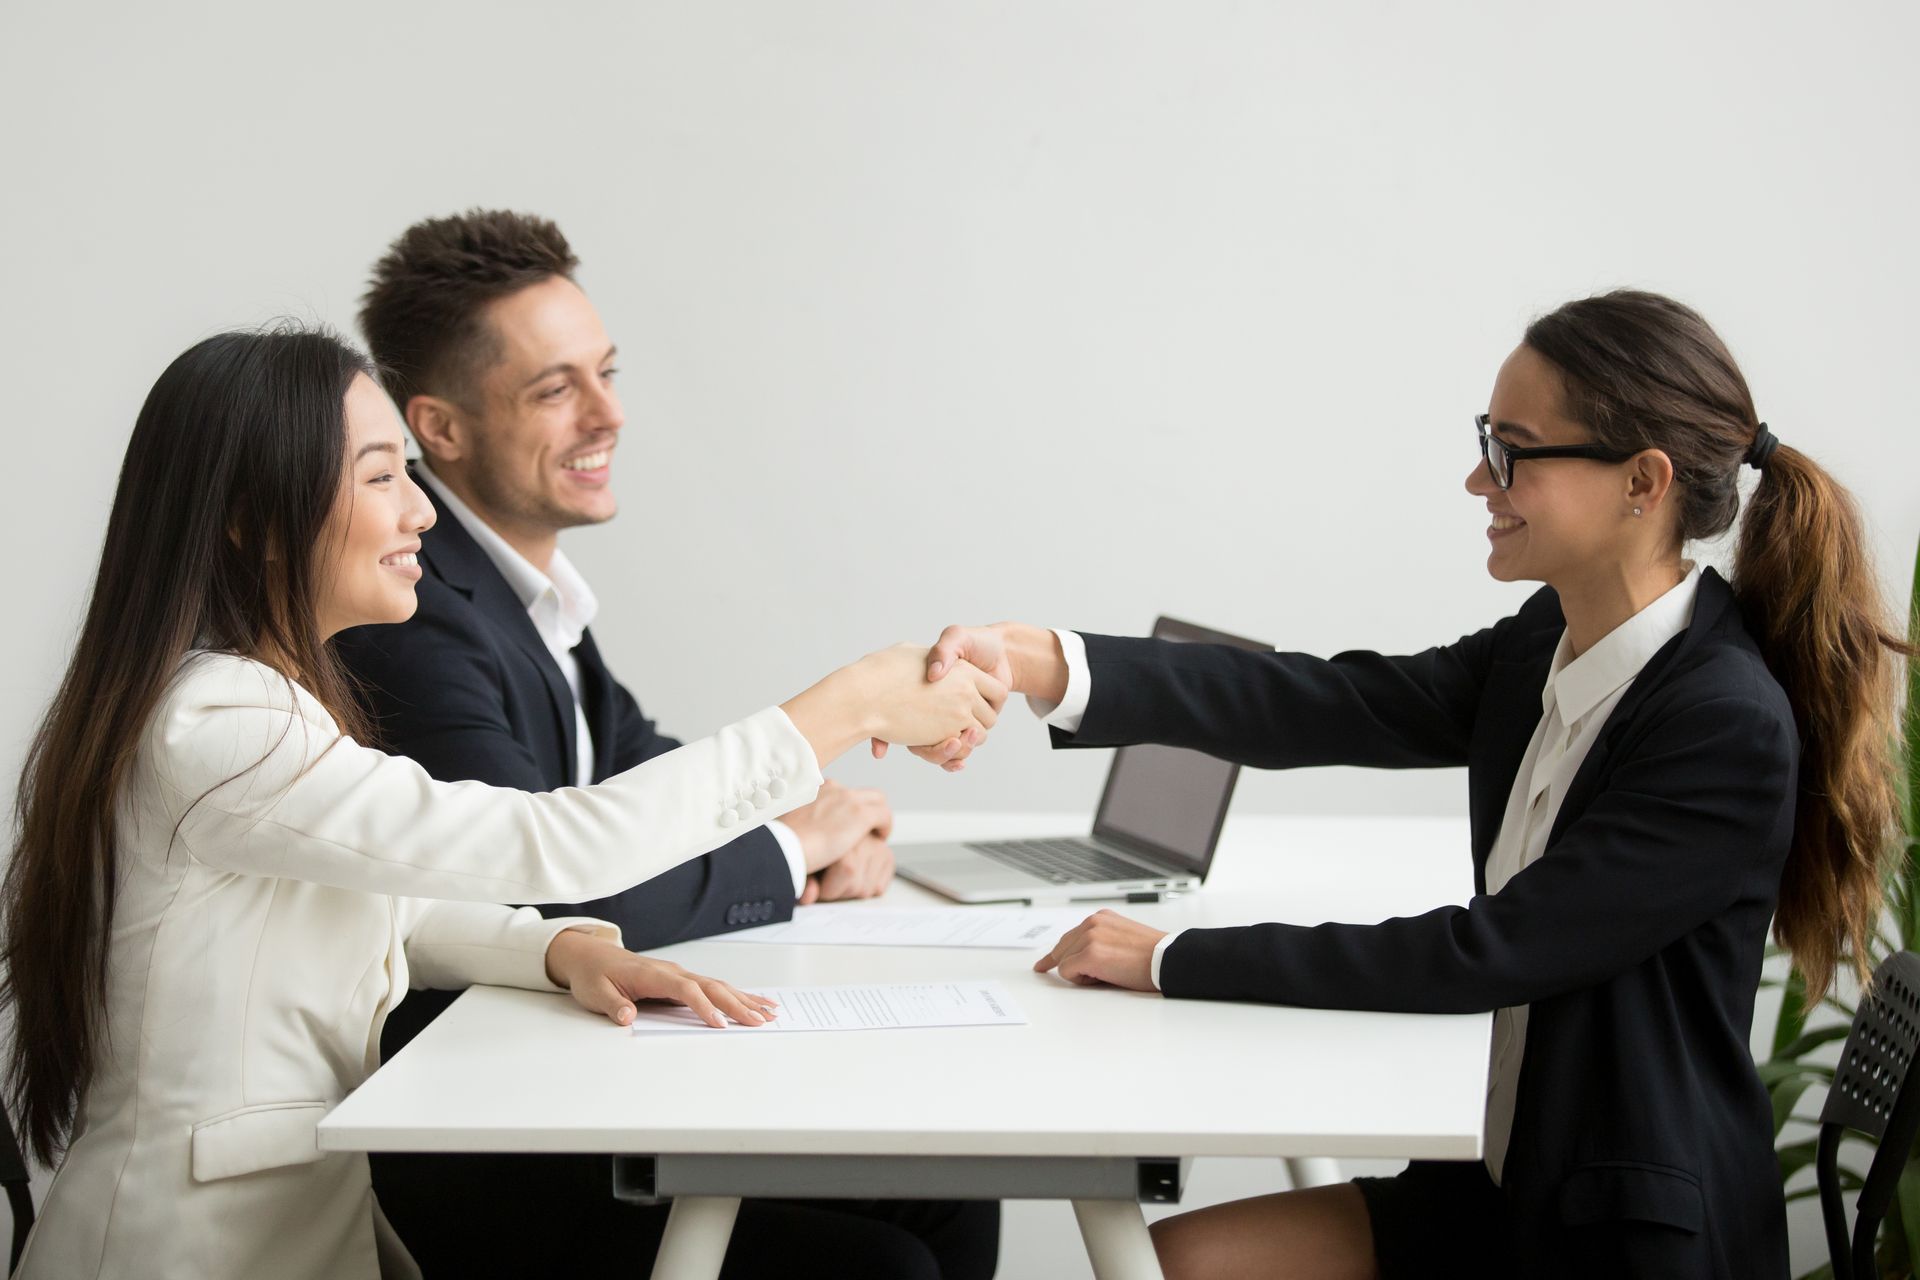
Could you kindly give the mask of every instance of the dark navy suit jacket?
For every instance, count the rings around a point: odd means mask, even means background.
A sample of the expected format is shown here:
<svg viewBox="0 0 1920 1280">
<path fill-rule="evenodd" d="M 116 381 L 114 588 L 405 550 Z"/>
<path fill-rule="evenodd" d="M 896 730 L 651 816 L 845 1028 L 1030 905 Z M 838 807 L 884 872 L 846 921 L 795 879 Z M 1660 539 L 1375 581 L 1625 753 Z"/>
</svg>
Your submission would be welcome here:
<svg viewBox="0 0 1920 1280">
<path fill-rule="evenodd" d="M 1655 654 L 1614 709 L 1564 799 L 1543 856 L 1487 897 L 1484 871 L 1517 772 L 1541 713 L 1541 695 L 1565 620 L 1550 588 L 1492 628 L 1408 658 L 1353 652 L 1330 658 L 1087 635 L 1093 697 L 1076 734 L 1054 733 L 1057 745 L 1088 747 L 1150 741 L 1199 749 L 1254 767 L 1339 764 L 1392 768 L 1468 766 L 1476 895 L 1470 903 L 1372 925 L 1266 925 L 1188 931 L 1166 950 L 1161 971 L 1167 996 L 1443 1014 L 1531 1005 L 1504 1184 L 1522 1275 L 1714 1276 L 1737 1280 L 1787 1275 L 1786 1225 L 1769 1102 L 1748 1048 L 1754 998 L 1794 821 L 1800 744 L 1789 703 L 1746 628 L 1727 582 L 1704 571 L 1690 627 Z"/>
<path fill-rule="evenodd" d="M 439 519 L 423 536 L 417 612 L 405 623 L 354 628 L 339 635 L 336 647 L 363 689 L 383 749 L 413 758 L 440 781 L 473 780 L 530 791 L 555 789 L 575 783 L 576 723 L 571 689 L 520 600 L 477 542 L 451 513 L 439 508 Z M 537 904 L 545 915 L 590 915 L 620 925 L 627 946 L 640 950 L 790 917 L 794 902 L 792 873 L 776 839 L 759 826 L 727 845 L 612 897 L 582 903 Z M 589 630 L 575 650 L 594 750 L 592 780 L 599 781 L 681 745 L 659 731 L 608 669 Z M 450 1003 L 453 993 L 414 992 L 393 1013 L 382 1039 L 389 1055 Z"/>
</svg>

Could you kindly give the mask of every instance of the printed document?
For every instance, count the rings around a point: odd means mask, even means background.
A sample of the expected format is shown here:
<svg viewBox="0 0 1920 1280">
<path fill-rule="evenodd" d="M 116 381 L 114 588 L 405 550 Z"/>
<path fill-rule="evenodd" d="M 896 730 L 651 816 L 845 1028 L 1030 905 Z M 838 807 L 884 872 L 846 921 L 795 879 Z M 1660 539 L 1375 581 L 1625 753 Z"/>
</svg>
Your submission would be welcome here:
<svg viewBox="0 0 1920 1280">
<path fill-rule="evenodd" d="M 814 1031 L 859 1031 L 884 1029 L 1008 1025 L 1023 1025 L 1027 1020 L 999 981 L 828 986 L 772 987 L 756 991 L 778 1002 L 777 1017 L 759 1026 L 732 1024 L 723 1028 L 710 1027 L 684 1006 L 638 1005 L 632 1032 L 637 1035 L 705 1032 L 730 1035 Z"/>
</svg>

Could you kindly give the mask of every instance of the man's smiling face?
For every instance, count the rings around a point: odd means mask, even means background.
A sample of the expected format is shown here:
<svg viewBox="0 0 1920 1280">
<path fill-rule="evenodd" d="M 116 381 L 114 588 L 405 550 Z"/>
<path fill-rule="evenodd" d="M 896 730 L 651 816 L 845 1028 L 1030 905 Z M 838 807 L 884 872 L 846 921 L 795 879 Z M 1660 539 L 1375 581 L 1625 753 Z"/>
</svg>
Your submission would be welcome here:
<svg viewBox="0 0 1920 1280">
<path fill-rule="evenodd" d="M 468 483 L 488 519 L 535 535 L 610 520 L 618 508 L 610 483 L 612 459 L 624 417 L 613 383 L 615 350 L 590 300 L 570 279 L 554 277 L 494 301 L 486 308 L 484 322 L 500 350 L 476 387 Z"/>
</svg>

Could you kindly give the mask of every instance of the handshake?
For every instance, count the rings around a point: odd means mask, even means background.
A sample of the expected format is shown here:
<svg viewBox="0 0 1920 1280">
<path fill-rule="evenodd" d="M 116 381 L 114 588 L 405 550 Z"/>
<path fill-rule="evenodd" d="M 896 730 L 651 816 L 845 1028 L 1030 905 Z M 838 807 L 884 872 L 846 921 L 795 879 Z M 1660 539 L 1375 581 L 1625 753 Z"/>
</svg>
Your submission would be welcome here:
<svg viewBox="0 0 1920 1280">
<path fill-rule="evenodd" d="M 1066 668 L 1056 635 L 1044 629 L 1003 624 L 993 627 L 948 627 L 931 649 L 906 643 L 877 652 L 836 671 L 781 707 L 808 741 L 822 767 L 861 741 L 869 741 L 875 758 L 884 756 L 890 744 L 906 745 L 916 755 L 949 771 L 959 771 L 970 754 L 984 743 L 1010 693 L 1021 692 L 1059 700 L 1065 690 Z M 809 877 L 799 902 L 878 896 L 893 877 L 893 855 L 886 842 L 892 831 L 892 814 L 879 790 L 841 787 L 829 780 L 814 801 L 786 815 L 785 823 L 799 839 Z"/>
<path fill-rule="evenodd" d="M 891 743 L 906 746 L 918 757 L 954 772 L 962 768 L 967 757 L 985 741 L 1010 693 L 1023 693 L 1057 702 L 1064 694 L 1067 667 L 1056 636 L 1050 631 L 1013 622 L 986 627 L 949 626 L 930 649 L 904 643 L 872 654 L 838 670 L 782 706 L 809 742 L 823 765 L 862 740 L 869 740 L 875 757 L 883 756 Z"/>
</svg>

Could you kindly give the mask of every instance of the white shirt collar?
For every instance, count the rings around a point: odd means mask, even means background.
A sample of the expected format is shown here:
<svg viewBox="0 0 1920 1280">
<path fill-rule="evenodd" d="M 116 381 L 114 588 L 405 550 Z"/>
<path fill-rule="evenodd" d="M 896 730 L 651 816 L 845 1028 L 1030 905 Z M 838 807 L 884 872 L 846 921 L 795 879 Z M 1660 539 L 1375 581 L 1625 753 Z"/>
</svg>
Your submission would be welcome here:
<svg viewBox="0 0 1920 1280">
<path fill-rule="evenodd" d="M 563 651 L 574 647 L 597 614 L 597 598 L 586 581 L 557 546 L 546 574 L 533 565 L 471 508 L 423 461 L 416 471 L 436 499 L 476 541 L 543 632 L 551 627 Z"/>
<path fill-rule="evenodd" d="M 1575 659 L 1564 631 L 1555 652 L 1543 698 L 1543 707 L 1558 704 L 1562 723 L 1571 726 L 1632 681 L 1660 648 L 1689 627 L 1701 572 L 1694 564 L 1682 581 L 1612 630 Z"/>
</svg>

